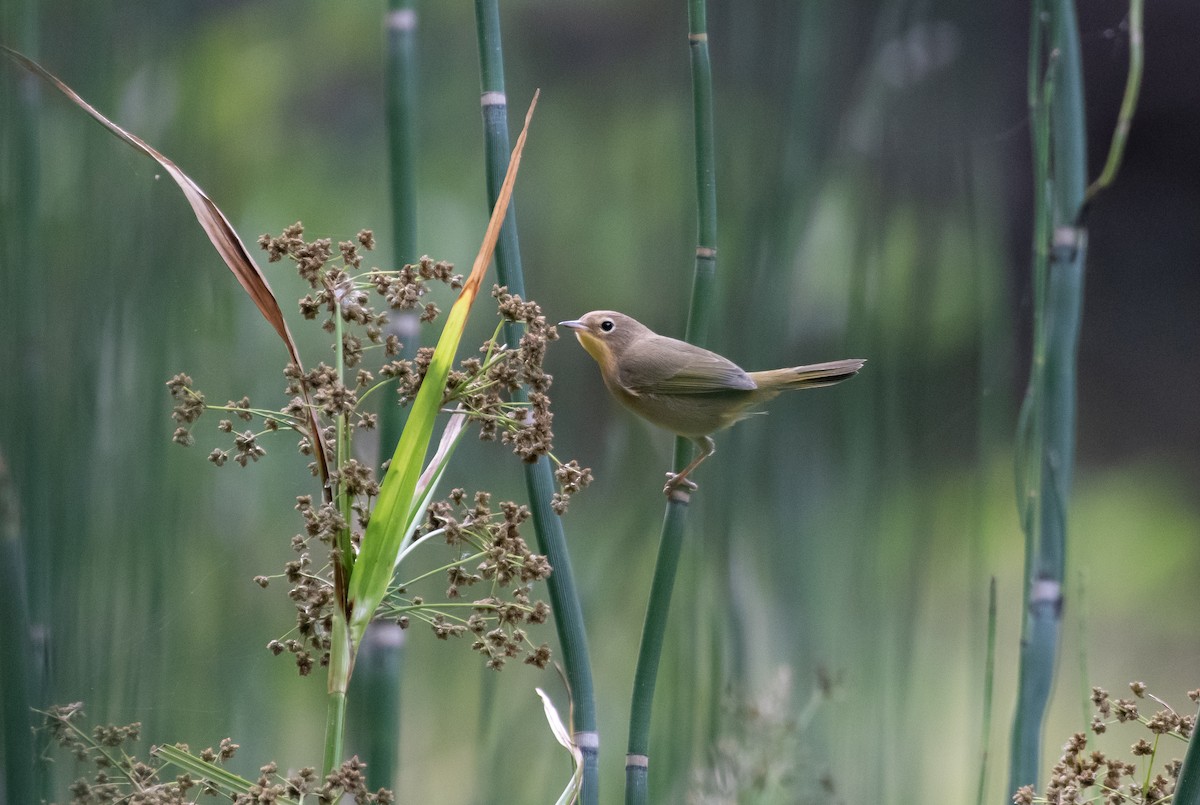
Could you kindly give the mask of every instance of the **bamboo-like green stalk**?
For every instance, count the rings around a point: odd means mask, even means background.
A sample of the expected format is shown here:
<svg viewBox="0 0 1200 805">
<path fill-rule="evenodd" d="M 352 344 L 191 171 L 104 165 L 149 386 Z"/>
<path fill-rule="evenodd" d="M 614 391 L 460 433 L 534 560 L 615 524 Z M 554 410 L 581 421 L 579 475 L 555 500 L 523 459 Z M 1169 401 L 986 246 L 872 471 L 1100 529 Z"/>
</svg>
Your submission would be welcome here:
<svg viewBox="0 0 1200 805">
<path fill-rule="evenodd" d="M 5 613 L 0 631 L 0 644 L 6 646 L 6 660 L 0 664 L 0 763 L 4 768 L 0 799 L 11 803 L 44 801 L 48 794 L 44 764 L 37 763 L 34 708 L 41 705 L 47 682 L 44 665 L 35 649 L 31 608 L 36 600 L 30 588 L 32 558 L 26 545 L 31 532 L 20 520 L 20 500 L 9 473 L 9 458 L 25 462 L 27 480 L 49 477 L 43 463 L 55 460 L 40 442 L 45 437 L 34 428 L 19 428 L 13 443 L 0 444 L 0 600 L 0 611 Z M 0 211 L 0 279 L 7 288 L 19 288 L 35 262 L 38 223 L 40 146 L 37 129 L 40 86 L 33 76 L 6 70 L 0 77 Z M 17 370 L 0 394 L 0 407 L 11 414 L 29 408 L 17 401 L 36 391 L 31 382 L 37 361 L 28 360 L 30 340 L 41 330 L 32 324 L 39 314 L 35 305 L 11 305 L 4 334 L 11 354 L 24 356 L 24 361 L 0 362 L 8 370 Z M 0 24 L 21 47 L 37 54 L 37 3 L 27 0 L 0 7 Z M 38 499 L 27 497 L 35 506 Z"/>
<path fill-rule="evenodd" d="M 1176 785 L 1172 801 L 1173 805 L 1200 805 L 1200 738 L 1193 730 Z M 1200 723 L 1200 713 L 1197 713 L 1197 722 Z"/>
<path fill-rule="evenodd" d="M 631 805 L 643 805 L 649 801 L 649 742 L 652 708 L 658 668 L 662 650 L 674 581 L 680 558 L 688 508 L 686 493 L 678 492 L 669 500 L 667 505 L 635 673 L 626 761 L 625 801 Z M 675 469 L 683 468 L 689 453 L 680 450 L 677 442 Z"/>
<path fill-rule="evenodd" d="M 0 641 L 8 648 L 6 661 L 0 665 L 0 741 L 0 755 L 5 765 L 4 786 L 0 793 L 9 802 L 38 802 L 35 772 L 38 764 L 33 729 L 36 725 L 33 716 L 37 668 L 34 660 L 26 576 L 27 572 L 20 521 L 18 497 L 13 487 L 4 455 L 0 455 L 0 610 L 6 614 L 0 621 Z"/>
<path fill-rule="evenodd" d="M 399 780 L 398 774 L 400 714 L 405 631 L 397 624 L 377 620 L 368 626 L 354 664 L 355 694 L 349 700 L 349 715 L 348 754 L 357 755 L 368 763 L 368 775 L 374 787 L 397 788 Z"/>
<path fill-rule="evenodd" d="M 592 675 L 582 608 L 577 593 L 561 520 L 550 504 L 556 487 L 548 459 L 543 457 L 525 467 L 525 477 L 531 512 L 540 550 L 546 555 L 553 569 L 547 583 L 572 701 L 573 739 L 582 752 L 583 768 L 580 802 L 591 805 L 599 801 L 599 740 Z M 509 147 L 502 46 L 497 0 L 476 0 L 475 6 L 480 59 L 481 103 L 484 129 L 488 203 L 493 204 L 503 178 Z M 525 292 L 514 204 L 510 204 L 495 252 L 498 280 L 512 292 L 525 297 Z M 509 344 L 519 343 L 520 325 L 508 322 L 503 335 Z M 525 400 L 525 390 L 519 390 L 514 397 Z"/>
<path fill-rule="evenodd" d="M 633 805 L 642 805 L 649 801 L 649 739 L 654 692 L 676 572 L 682 547 L 690 496 L 682 489 L 669 495 L 635 674 L 627 749 L 625 801 Z M 703 346 L 707 341 L 713 308 L 717 242 L 717 226 L 714 127 L 711 66 L 708 45 L 705 0 L 688 0 L 689 34 L 693 96 L 698 232 L 694 274 L 686 337 L 689 342 Z M 692 443 L 681 437 L 676 440 L 673 465 L 676 471 L 687 465 L 692 453 Z"/>
<path fill-rule="evenodd" d="M 412 0 L 388 0 L 388 14 L 386 20 L 387 56 L 385 81 L 387 94 L 386 112 L 390 162 L 390 196 L 393 232 L 393 261 L 396 266 L 414 263 L 417 258 L 417 217 L 415 140 L 417 95 L 416 56 L 417 14 Z"/>
<path fill-rule="evenodd" d="M 1019 426 L 1018 493 L 1026 544 L 1025 615 L 1022 628 L 1017 704 L 1013 722 L 1009 790 L 1036 784 L 1041 752 L 1042 723 L 1052 690 L 1061 628 L 1062 590 L 1066 553 L 1067 509 L 1073 476 L 1075 437 L 1075 368 L 1081 313 L 1086 234 L 1078 222 L 1085 196 L 1086 149 L 1081 68 L 1076 18 L 1072 0 L 1046 0 L 1033 4 L 1030 63 L 1030 95 L 1035 157 L 1034 348 L 1029 384 Z"/>
<path fill-rule="evenodd" d="M 417 13 L 411 0 L 389 0 L 386 21 L 386 118 L 389 149 L 390 179 L 389 183 L 392 231 L 392 263 L 396 268 L 416 262 L 419 257 L 417 238 L 416 161 L 416 111 L 417 107 L 416 46 Z M 379 429 L 382 456 L 386 456 L 398 440 L 404 418 L 404 409 L 397 405 L 384 405 L 380 412 Z M 401 339 L 407 357 L 414 355 L 417 347 L 415 341 L 418 324 L 416 315 L 408 311 L 397 314 L 390 325 Z"/>
<path fill-rule="evenodd" d="M 416 49 L 417 14 L 412 0 L 387 0 L 385 20 L 386 54 L 385 74 L 386 102 L 386 125 L 389 149 L 389 194 L 391 209 L 392 265 L 398 267 L 418 261 L 417 225 L 415 117 L 417 104 Z M 400 722 L 400 678 L 403 662 L 404 633 L 397 624 L 378 622 L 369 625 L 355 662 L 357 680 L 356 693 L 349 701 L 350 751 L 368 760 L 370 777 L 380 785 L 395 787 L 398 781 Z M 402 432 L 406 410 L 388 398 L 379 410 L 380 460 L 390 455 Z M 417 314 L 405 311 L 393 311 L 388 331 L 397 334 L 403 345 L 401 357 L 411 358 L 416 353 Z"/>
</svg>

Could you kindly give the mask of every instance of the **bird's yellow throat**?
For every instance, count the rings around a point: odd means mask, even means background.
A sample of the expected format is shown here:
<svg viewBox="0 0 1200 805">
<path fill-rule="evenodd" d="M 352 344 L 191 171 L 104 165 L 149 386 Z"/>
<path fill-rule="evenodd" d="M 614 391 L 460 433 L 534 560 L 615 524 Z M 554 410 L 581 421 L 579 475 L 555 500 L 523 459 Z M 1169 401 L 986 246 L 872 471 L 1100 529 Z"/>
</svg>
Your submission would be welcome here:
<svg viewBox="0 0 1200 805">
<path fill-rule="evenodd" d="M 588 332 L 576 330 L 575 334 L 578 340 L 584 348 L 599 365 L 603 374 L 607 377 L 615 373 L 615 356 L 608 345 Z"/>
</svg>

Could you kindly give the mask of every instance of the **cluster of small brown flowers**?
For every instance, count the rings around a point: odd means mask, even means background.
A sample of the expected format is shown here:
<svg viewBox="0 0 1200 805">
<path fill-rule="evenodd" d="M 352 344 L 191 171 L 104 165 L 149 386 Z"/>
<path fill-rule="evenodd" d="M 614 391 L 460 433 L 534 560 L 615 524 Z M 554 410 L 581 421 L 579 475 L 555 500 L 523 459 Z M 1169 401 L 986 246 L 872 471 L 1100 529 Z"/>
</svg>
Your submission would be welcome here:
<svg viewBox="0 0 1200 805">
<path fill-rule="evenodd" d="M 361 230 L 354 241 L 339 242 L 336 253 L 331 239 L 304 240 L 302 224 L 295 223 L 277 237 L 262 235 L 258 241 L 273 263 L 288 257 L 312 290 L 299 301 L 299 309 L 306 319 L 315 319 L 324 311 L 327 315 L 321 326 L 330 333 L 338 329 L 338 317 L 345 326 L 339 343 L 333 345 L 345 366 L 352 369 L 361 363 L 370 344 L 381 349 L 388 359 L 399 354 L 403 346 L 395 334 L 385 334 L 389 310 L 421 310 L 421 320 L 430 322 L 438 312 L 435 304 L 420 304 L 430 281 L 439 281 L 453 288 L 461 287 L 462 278 L 452 272 L 453 266 L 424 257 L 415 265 L 391 272 L 373 269 L 354 277 L 363 260 L 360 250 L 374 248 L 374 236 L 369 230 Z M 358 409 L 359 398 L 376 385 L 376 376 L 391 378 L 392 363 L 385 362 L 375 374 L 362 368 L 348 381 L 336 369 L 322 362 L 308 373 L 289 363 L 284 372 L 290 402 L 277 412 L 250 408 L 248 399 L 221 406 L 206 405 L 204 395 L 194 388 L 190 377 L 180 373 L 166 383 L 177 403 L 173 415 L 178 424 L 173 440 L 185 446 L 192 444 L 191 427 L 205 409 L 228 411 L 247 421 L 261 416 L 265 430 L 234 432 L 229 419 L 220 421 L 219 430 L 234 436 L 233 449 L 215 449 L 208 458 L 219 467 L 231 457 L 242 467 L 266 454 L 258 439 L 266 432 L 288 427 L 301 432 L 300 450 L 310 455 L 312 440 L 304 395 L 306 390 L 315 409 L 327 422 L 346 415 L 354 428 L 373 429 L 378 415 Z M 372 288 L 384 301 L 383 311 L 368 304 Z M 310 468 L 316 473 L 316 462 Z"/>
<path fill-rule="evenodd" d="M 375 470 L 334 447 L 350 442 L 356 432 L 375 429 L 379 415 L 363 407 L 367 398 L 380 399 L 379 388 L 393 385 L 400 405 L 414 401 L 433 359 L 433 348 L 423 347 L 406 359 L 398 335 L 387 330 L 391 311 L 410 311 L 431 322 L 439 310 L 425 298 L 433 282 L 460 289 L 463 281 L 450 264 L 425 257 L 396 271 L 363 268 L 363 251 L 375 247 L 372 233 L 363 229 L 355 239 L 335 244 L 329 239 L 306 240 L 298 222 L 276 236 L 264 235 L 258 240 L 272 262 L 290 260 L 309 289 L 298 304 L 305 319 L 322 319 L 323 330 L 339 334 L 332 346 L 338 358 L 306 370 L 293 361 L 283 369 L 286 404 L 276 411 L 253 407 L 247 397 L 211 406 L 187 374 L 178 374 L 166 383 L 174 400 L 175 442 L 193 444 L 192 428 L 206 409 L 226 413 L 216 427 L 232 444 L 213 449 L 207 458 L 218 467 L 232 460 L 243 468 L 267 454 L 264 443 L 274 431 L 291 430 L 299 435 L 298 450 L 310 460 L 310 473 L 327 475 L 326 503 L 304 496 L 296 507 L 304 521 L 304 531 L 291 539 L 297 556 L 283 570 L 297 614 L 296 628 L 287 639 L 271 640 L 269 647 L 275 654 L 291 653 L 302 676 L 327 663 L 335 593 L 333 573 L 344 550 L 357 550 L 381 486 Z M 558 490 L 551 503 L 556 513 L 565 513 L 570 497 L 591 483 L 591 471 L 573 461 L 562 465 L 552 454 L 551 376 L 542 369 L 548 342 L 558 337 L 539 306 L 497 285 L 493 290 L 501 322 L 477 355 L 463 359 L 448 377 L 441 405 L 462 412 L 479 429 L 481 439 L 502 441 L 527 463 L 546 455 L 557 464 Z M 480 649 L 495 668 L 525 645 L 525 634 L 513 625 L 545 616 L 545 604 L 528 604 L 528 584 L 549 572 L 549 566 L 518 539 L 507 541 L 496 536 L 529 515 L 523 506 L 502 514 L 473 515 L 464 531 L 492 544 L 478 569 L 451 576 L 450 595 L 473 579 L 490 582 L 494 589 L 479 604 L 480 616 L 464 621 L 432 614 L 427 619 L 441 637 L 473 630 L 481 639 Z M 512 585 L 516 607 L 498 604 L 498 591 Z M 372 349 L 382 360 L 370 370 L 363 364 Z M 539 648 L 531 652 L 532 661 L 543 665 L 548 654 Z M 499 343 L 502 327 L 517 346 Z M 259 576 L 254 581 L 265 588 L 274 577 Z M 319 442 L 325 449 L 322 463 L 314 454 Z M 257 429 L 242 424 L 256 419 L 262 423 Z"/>
<path fill-rule="evenodd" d="M 260 776 L 245 794 L 235 793 L 232 798 L 233 805 L 270 805 L 285 797 L 294 800 L 308 801 L 306 797 L 311 796 L 316 803 L 336 803 L 344 797 L 362 805 L 389 805 L 395 802 L 395 796 L 390 790 L 381 788 L 373 792 L 367 789 L 365 771 L 367 765 L 355 756 L 343 762 L 340 767 L 321 779 L 313 768 L 306 767 L 285 778 L 280 776 L 277 763 L 272 762 L 260 768 Z"/>
<path fill-rule="evenodd" d="M 283 640 L 271 640 L 267 646 L 276 656 L 286 651 L 294 656 L 300 676 L 308 675 L 316 665 L 326 666 L 329 661 L 335 588 L 326 574 L 313 569 L 310 543 L 314 539 L 323 544 L 329 567 L 338 560 L 337 543 L 338 534 L 347 526 L 342 513 L 331 503 L 314 504 L 310 495 L 297 496 L 296 508 L 305 523 L 304 533 L 294 535 L 291 544 L 298 557 L 285 563 L 283 576 L 290 586 L 288 596 L 296 608 L 296 637 Z M 341 471 L 344 475 L 349 469 L 351 475 L 370 475 L 369 469 L 351 460 Z M 269 579 L 261 575 L 254 580 L 262 586 L 267 586 Z M 372 478 L 373 495 L 379 491 Z"/>
<path fill-rule="evenodd" d="M 191 377 L 182 372 L 172 377 L 166 384 L 172 397 L 176 402 L 172 412 L 172 417 L 178 425 L 172 436 L 173 441 L 183 446 L 189 446 L 195 442 L 188 427 L 198 419 L 205 410 L 204 396 L 191 388 L 193 381 Z"/>
<path fill-rule="evenodd" d="M 373 792 L 366 787 L 365 764 L 353 757 L 323 779 L 310 767 L 284 778 L 279 775 L 277 763 L 270 763 L 260 768 L 260 777 L 240 791 L 229 787 L 227 770 L 212 776 L 185 774 L 174 776 L 164 774 L 167 763 L 155 749 L 144 763 L 132 755 L 132 747 L 140 738 L 141 723 L 120 726 L 98 725 L 87 731 L 78 723 L 83 717 L 83 703 L 51 707 L 45 714 L 43 730 L 56 745 L 71 752 L 79 762 L 91 762 L 95 769 L 91 778 L 79 778 L 69 788 L 72 803 L 105 803 L 130 802 L 142 805 L 185 805 L 196 801 L 196 791 L 218 796 L 237 805 L 267 805 L 286 797 L 295 800 L 311 794 L 316 802 L 337 802 L 341 796 L 352 797 L 354 802 L 373 805 L 388 805 L 396 800 L 386 788 Z M 197 759 L 216 768 L 232 759 L 240 746 L 226 737 L 216 748 L 208 747 L 193 756 Z M 191 754 L 187 745 L 175 744 L 176 749 Z"/>
<path fill-rule="evenodd" d="M 593 480 L 591 469 L 580 466 L 576 460 L 571 460 L 565 464 L 561 464 L 555 471 L 555 476 L 561 490 L 553 495 L 551 505 L 555 512 L 560 515 L 565 513 L 568 507 L 570 497 L 588 486 Z"/>
<path fill-rule="evenodd" d="M 492 509 L 489 492 L 479 492 L 469 498 L 462 489 L 453 489 L 447 499 L 430 504 L 422 538 L 442 537 L 457 559 L 447 570 L 447 599 L 461 598 L 464 588 L 486 585 L 488 594 L 473 601 L 471 614 L 465 617 L 406 593 L 412 583 L 401 586 L 382 606 L 379 613 L 392 617 L 406 629 L 414 618 L 427 622 L 439 639 L 473 634 L 472 649 L 487 657 L 486 666 L 499 671 L 508 659 L 525 652 L 524 663 L 543 668 L 550 660 L 550 649 L 546 644 L 534 645 L 523 626 L 545 624 L 551 610 L 544 601 L 530 599 L 532 584 L 548 577 L 552 570 L 545 557 L 531 551 L 520 533 L 520 526 L 530 517 L 527 507 L 510 502 L 501 503 L 497 512 Z"/>
<path fill-rule="evenodd" d="M 525 325 L 515 353 L 510 353 L 510 372 L 530 389 L 528 397 L 529 406 L 517 429 L 506 431 L 502 438 L 524 461 L 535 462 L 539 456 L 550 454 L 553 439 L 552 422 L 548 392 L 553 378 L 543 368 L 547 345 L 558 337 L 556 328 L 548 323 L 539 305 L 532 301 L 525 301 L 518 295 L 510 294 L 506 286 L 494 286 L 492 294 L 497 301 L 500 315 L 505 321 Z"/>
<path fill-rule="evenodd" d="M 249 399 L 244 396 L 238 401 L 229 401 L 223 406 L 208 405 L 202 392 L 194 388 L 192 377 L 179 372 L 166 383 L 175 403 L 171 416 L 179 425 L 173 434 L 172 440 L 181 445 L 190 447 L 194 442 L 189 426 L 197 420 L 205 410 L 212 409 L 230 412 L 243 421 L 250 421 L 256 416 L 262 416 L 264 431 L 257 433 L 251 430 L 235 431 L 232 419 L 221 419 L 218 424 L 218 430 L 233 437 L 233 448 L 224 450 L 215 447 L 207 458 L 217 466 L 223 466 L 231 457 L 243 468 L 267 453 L 257 440 L 263 433 L 277 430 L 286 419 L 283 413 L 265 412 L 251 408 Z"/>
<path fill-rule="evenodd" d="M 1170 801 L 1182 765 L 1180 760 L 1174 759 L 1163 764 L 1162 771 L 1151 776 L 1159 748 L 1159 738 L 1168 735 L 1185 742 L 1190 739 L 1195 726 L 1195 715 L 1181 715 L 1160 699 L 1148 693 L 1144 683 L 1136 681 L 1129 686 L 1136 699 L 1111 699 L 1106 690 L 1094 686 L 1091 698 L 1096 710 L 1090 729 L 1098 735 L 1105 733 L 1111 723 L 1137 722 L 1146 727 L 1152 735 L 1151 739 L 1139 738 L 1129 749 L 1134 757 L 1145 758 L 1147 771 L 1137 774 L 1137 764 L 1110 757 L 1100 751 L 1087 752 L 1088 739 L 1084 733 L 1076 733 L 1066 743 L 1062 756 L 1054 766 L 1043 794 L 1038 795 L 1032 786 L 1024 786 L 1013 795 L 1015 805 L 1032 805 L 1036 803 L 1102 803 L 1106 805 L 1148 805 Z M 1148 718 L 1140 714 L 1137 699 L 1151 698 L 1161 708 Z M 1200 701 L 1200 688 L 1189 692 L 1189 698 L 1195 703 Z"/>
<path fill-rule="evenodd" d="M 74 781 L 69 788 L 72 803 L 90 803 L 134 801 L 148 805 L 182 805 L 193 800 L 189 790 L 205 783 L 185 774 L 160 781 L 161 763 L 156 757 L 144 763 L 132 755 L 131 748 L 140 738 L 141 724 L 117 725 L 98 725 L 89 730 L 79 723 L 84 714 L 82 701 L 51 708 L 44 714 L 42 729 L 54 744 L 70 752 L 78 762 L 91 764 L 94 770 L 90 777 L 82 777 Z"/>
<path fill-rule="evenodd" d="M 387 322 L 387 315 L 368 304 L 367 288 L 373 288 L 391 310 L 421 310 L 420 320 L 432 321 L 439 312 L 435 304 L 422 304 L 421 299 L 428 291 L 427 281 L 436 280 L 456 289 L 462 286 L 462 276 L 453 274 L 453 266 L 424 257 L 415 265 L 390 272 L 373 268 L 356 278 L 349 272 L 360 270 L 363 259 L 358 249 L 372 250 L 375 244 L 373 233 L 362 229 L 353 241 L 340 242 L 335 256 L 331 239 L 303 240 L 303 226 L 297 221 L 276 238 L 264 233 L 259 239 L 259 245 L 268 252 L 269 262 L 276 262 L 286 257 L 294 262 L 298 272 L 313 290 L 299 301 L 300 312 L 307 319 L 316 319 L 323 309 L 328 315 L 322 325 L 326 331 L 333 332 L 337 325 L 335 318 L 339 316 L 345 322 L 363 327 L 368 340 L 375 344 L 386 343 L 384 328 Z M 354 367 L 361 357 L 362 343 L 358 336 L 348 334 L 343 337 L 342 349 L 348 366 Z M 397 354 L 399 350 L 393 342 L 388 354 Z"/>
<path fill-rule="evenodd" d="M 336 254 L 331 239 L 304 240 L 302 226 L 296 222 L 277 237 L 262 235 L 258 241 L 273 263 L 287 256 L 313 291 L 300 300 L 301 313 L 312 320 L 325 311 L 324 329 L 333 332 L 339 315 L 344 325 L 340 344 L 333 344 L 346 368 L 358 367 L 370 345 L 381 348 L 386 359 L 374 372 L 359 368 L 352 378 L 343 378 L 335 368 L 322 362 L 306 373 L 293 363 L 283 370 L 290 402 L 278 411 L 251 409 L 247 398 L 221 406 L 208 405 L 187 375 L 179 374 L 166 383 L 176 402 L 173 416 L 179 424 L 172 439 L 185 446 L 194 443 L 191 427 L 206 409 L 227 411 L 247 421 L 261 416 L 264 429 L 235 431 L 229 418 L 221 420 L 217 429 L 233 436 L 233 447 L 213 450 L 208 459 L 221 467 L 231 458 L 242 467 L 266 454 L 260 437 L 285 426 L 301 433 L 300 452 L 311 456 L 313 442 L 305 396 L 325 423 L 347 416 L 350 426 L 362 430 L 374 429 L 379 415 L 360 409 L 359 400 L 385 382 L 394 384 L 400 405 L 410 404 L 418 392 L 433 355 L 432 348 L 420 348 L 411 359 L 397 358 L 403 347 L 396 334 L 386 334 L 387 310 L 421 310 L 421 321 L 431 321 L 437 314 L 437 305 L 421 303 L 430 282 L 441 282 L 456 290 L 463 283 L 450 264 L 426 257 L 397 271 L 370 270 L 355 276 L 363 260 L 360 250 L 373 248 L 374 238 L 368 230 L 360 231 L 355 241 L 341 242 Z M 548 323 L 539 306 L 497 285 L 492 291 L 502 320 L 524 326 L 517 347 L 503 347 L 490 340 L 480 349 L 485 358 L 467 358 L 451 373 L 442 404 L 459 405 L 477 425 L 483 440 L 501 439 L 528 463 L 551 453 L 553 436 L 549 391 L 552 378 L 543 368 L 547 342 L 557 339 L 556 329 Z M 371 290 L 383 299 L 383 310 L 369 305 Z M 333 462 L 332 436 L 325 440 L 328 464 Z M 527 400 L 516 397 L 523 385 L 531 390 Z M 318 472 L 316 461 L 309 465 L 314 474 Z"/>
</svg>

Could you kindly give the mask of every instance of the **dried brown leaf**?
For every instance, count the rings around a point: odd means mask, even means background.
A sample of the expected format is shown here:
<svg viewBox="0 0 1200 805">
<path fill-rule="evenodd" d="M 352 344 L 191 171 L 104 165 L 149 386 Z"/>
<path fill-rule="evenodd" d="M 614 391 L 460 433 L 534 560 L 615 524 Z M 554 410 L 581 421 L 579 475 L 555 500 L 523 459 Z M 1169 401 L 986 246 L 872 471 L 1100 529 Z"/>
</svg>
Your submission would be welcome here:
<svg viewBox="0 0 1200 805">
<path fill-rule="evenodd" d="M 51 84 L 118 138 L 156 161 L 181 188 L 197 219 L 220 256 L 263 315 L 284 342 L 291 359 L 298 367 L 302 365 L 297 347 L 275 296 L 262 272 L 224 214 L 200 187 L 171 160 L 144 141 L 111 121 L 45 68 L 22 54 L 5 46 L 0 46 L 7 55 L 26 69 Z M 309 425 L 319 449 L 314 450 L 325 492 L 329 496 L 328 473 L 322 432 L 311 405 L 309 411 Z"/>
</svg>

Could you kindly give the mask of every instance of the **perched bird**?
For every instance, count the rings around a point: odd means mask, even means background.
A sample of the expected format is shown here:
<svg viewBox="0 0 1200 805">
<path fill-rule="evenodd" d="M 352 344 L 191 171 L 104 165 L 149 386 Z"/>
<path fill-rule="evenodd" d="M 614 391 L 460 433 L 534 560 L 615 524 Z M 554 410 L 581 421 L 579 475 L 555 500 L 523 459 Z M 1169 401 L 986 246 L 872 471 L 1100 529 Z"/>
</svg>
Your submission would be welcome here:
<svg viewBox="0 0 1200 805">
<path fill-rule="evenodd" d="M 710 435 L 749 415 L 754 407 L 775 397 L 783 390 L 834 385 L 857 374 L 866 360 L 853 359 L 749 373 L 720 355 L 689 343 L 657 334 L 634 319 L 616 311 L 591 311 L 581 318 L 558 323 L 571 330 L 599 366 L 606 387 L 621 403 L 648 421 L 694 441 L 701 451 L 694 460 L 679 473 L 669 472 L 664 492 L 669 496 L 682 486 L 691 491 L 698 488 L 687 476 L 716 451 Z"/>
</svg>

